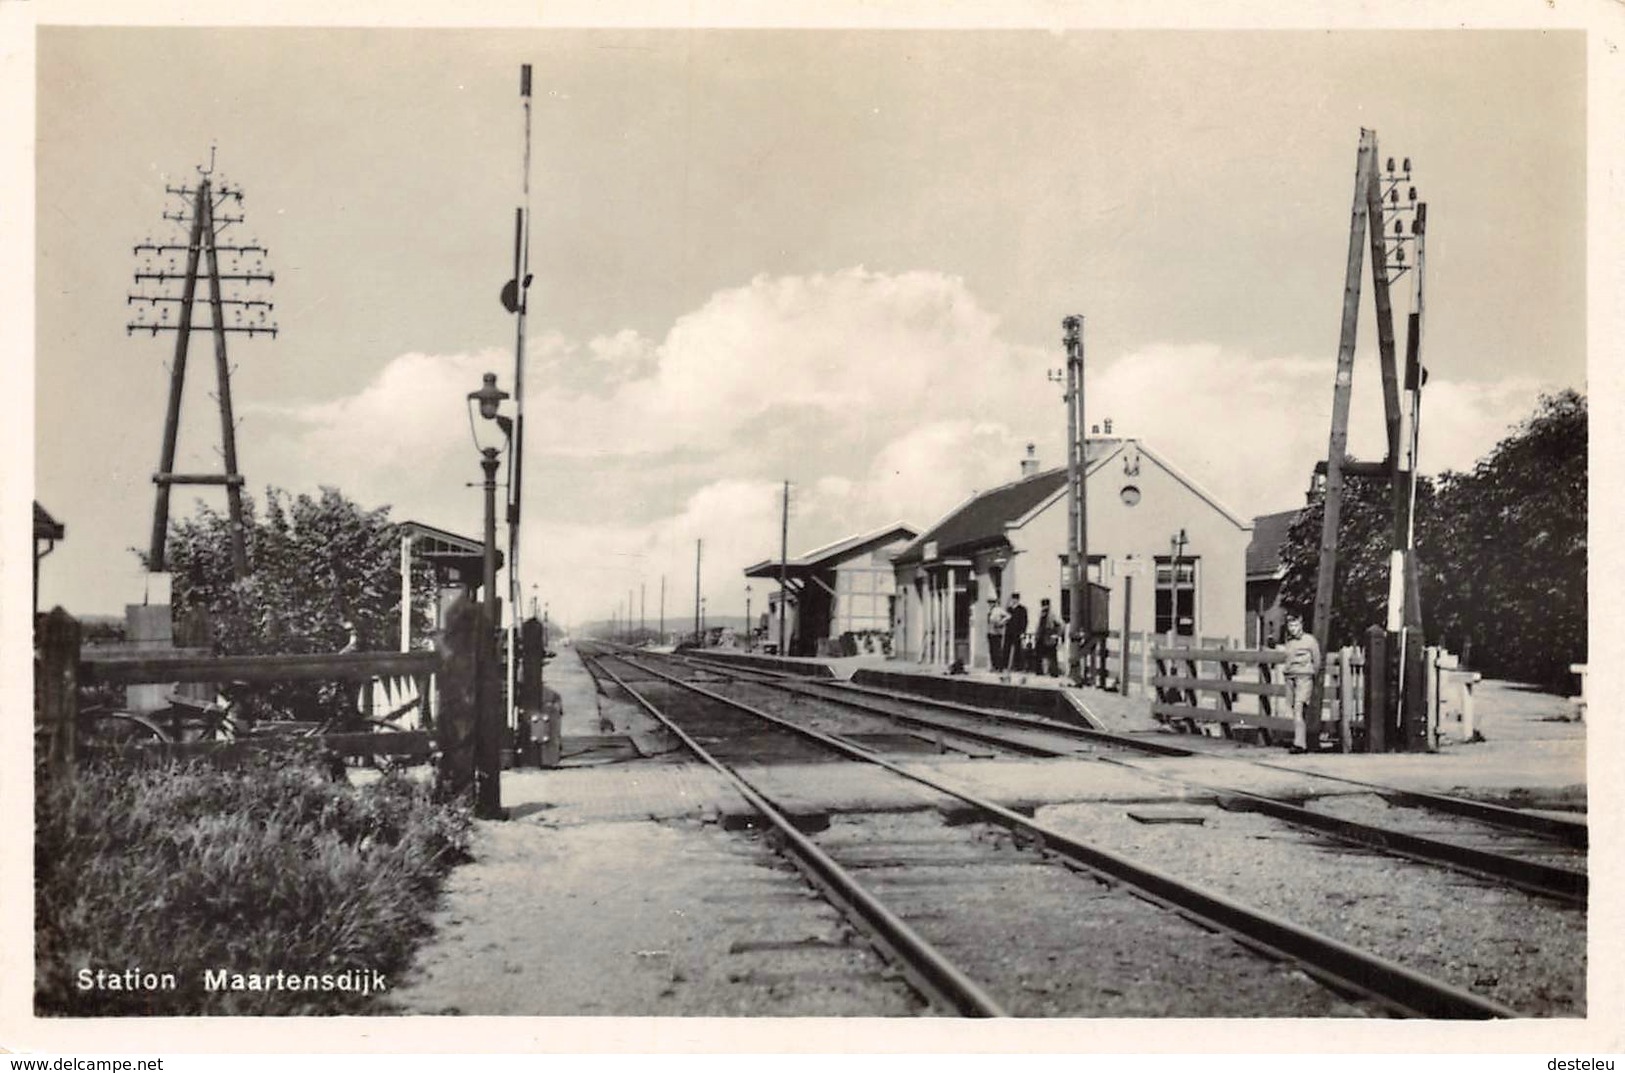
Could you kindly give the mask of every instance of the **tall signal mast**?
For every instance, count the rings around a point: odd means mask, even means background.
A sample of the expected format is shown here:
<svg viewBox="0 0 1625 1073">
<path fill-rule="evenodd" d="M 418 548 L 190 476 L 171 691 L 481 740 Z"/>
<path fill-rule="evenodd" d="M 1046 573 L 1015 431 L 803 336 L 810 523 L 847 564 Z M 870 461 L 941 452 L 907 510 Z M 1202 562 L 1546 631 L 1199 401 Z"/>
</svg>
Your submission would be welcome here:
<svg viewBox="0 0 1625 1073">
<path fill-rule="evenodd" d="M 523 482 L 525 340 L 528 288 L 532 280 L 528 265 L 529 246 L 531 138 L 531 64 L 521 64 L 520 93 L 523 117 L 523 159 L 520 203 L 516 209 L 515 220 L 513 276 L 503 289 L 501 299 L 504 308 L 516 317 L 515 369 L 513 399 L 515 410 L 510 446 L 510 465 L 507 507 L 509 600 L 508 657 L 508 723 L 516 726 L 515 714 L 517 661 L 516 655 L 521 586 L 519 540 Z"/>
<path fill-rule="evenodd" d="M 1368 749 L 1429 748 L 1421 678 L 1422 615 L 1413 525 L 1421 393 L 1427 375 L 1420 362 L 1423 319 L 1422 269 L 1427 210 L 1411 181 L 1411 158 L 1398 165 L 1392 157 L 1380 168 L 1376 131 L 1362 129 L 1357 159 L 1327 460 L 1316 469 L 1325 473 L 1324 504 L 1313 630 L 1320 643 L 1328 645 L 1335 594 L 1340 518 L 1345 474 L 1389 481 L 1392 507 L 1388 649 L 1397 668 L 1392 710 L 1368 713 Z M 1385 417 L 1387 455 L 1382 462 L 1360 462 L 1346 458 L 1362 266 L 1369 249 Z M 1397 362 L 1390 284 L 1414 269 L 1414 286 L 1403 377 Z M 1324 675 L 1316 675 L 1306 715 L 1311 747 L 1315 746 L 1324 688 Z"/>
<path fill-rule="evenodd" d="M 126 333 L 175 331 L 176 342 L 159 467 L 153 476 L 156 494 L 148 567 L 151 572 L 165 572 L 170 492 L 174 485 L 224 485 L 227 493 L 234 578 L 240 580 L 248 575 L 241 491 L 245 479 L 238 469 L 226 336 L 231 333 L 277 335 L 278 328 L 269 317 L 275 306 L 263 297 L 275 276 L 265 269 L 266 249 L 251 239 L 241 244 L 221 243 L 221 233 L 244 218 L 220 211 L 229 203 L 243 204 L 242 190 L 214 177 L 214 150 L 208 168 L 199 167 L 195 186 L 166 186 L 166 193 L 179 201 L 175 209 L 162 213 L 180 231 L 169 241 L 147 240 L 132 247 L 138 262 L 134 276 L 136 290 L 127 296 L 127 305 L 134 308 Z M 189 343 L 193 331 L 209 331 L 213 337 L 224 473 L 182 473 L 174 470 Z M 200 280 L 207 285 L 208 320 L 202 324 L 193 320 Z"/>
</svg>

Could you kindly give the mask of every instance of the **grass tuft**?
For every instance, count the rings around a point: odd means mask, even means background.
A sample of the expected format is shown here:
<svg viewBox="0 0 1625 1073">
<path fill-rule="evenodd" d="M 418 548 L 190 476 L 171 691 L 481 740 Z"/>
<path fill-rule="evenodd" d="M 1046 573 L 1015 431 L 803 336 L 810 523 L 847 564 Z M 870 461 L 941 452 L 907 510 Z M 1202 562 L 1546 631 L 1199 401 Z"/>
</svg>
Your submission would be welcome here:
<svg viewBox="0 0 1625 1073">
<path fill-rule="evenodd" d="M 360 789 L 329 780 L 324 763 L 314 756 L 276 756 L 227 772 L 198 762 L 149 767 L 91 766 L 70 779 L 36 778 L 36 1010 L 41 1016 L 338 1014 L 382 1012 L 384 996 L 352 990 L 207 990 L 204 972 L 327 975 L 336 982 L 347 969 L 399 981 L 428 925 L 443 875 L 468 855 L 471 819 L 467 808 L 432 803 L 428 787 L 395 774 Z M 82 970 L 174 974 L 175 990 L 80 988 Z"/>
</svg>

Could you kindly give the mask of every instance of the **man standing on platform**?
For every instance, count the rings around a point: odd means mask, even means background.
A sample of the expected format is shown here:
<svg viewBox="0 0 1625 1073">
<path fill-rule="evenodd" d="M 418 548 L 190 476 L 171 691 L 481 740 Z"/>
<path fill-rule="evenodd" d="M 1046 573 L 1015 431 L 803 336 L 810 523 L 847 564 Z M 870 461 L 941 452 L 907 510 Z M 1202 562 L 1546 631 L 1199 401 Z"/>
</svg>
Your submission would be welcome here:
<svg viewBox="0 0 1625 1073">
<path fill-rule="evenodd" d="M 1043 598 L 1040 604 L 1040 612 L 1035 628 L 1037 667 L 1038 672 L 1049 677 L 1055 677 L 1059 674 L 1057 653 L 1063 630 L 1058 620 L 1054 617 L 1049 598 Z"/>
<path fill-rule="evenodd" d="M 1012 593 L 1008 610 L 1008 619 L 1005 626 L 1005 651 L 1003 669 L 1003 677 L 1007 680 L 1011 670 L 1023 671 L 1027 669 L 1022 664 L 1022 643 L 1028 626 L 1028 611 L 1020 601 L 1020 593 Z"/>
<path fill-rule="evenodd" d="M 1315 740 L 1311 740 L 1309 732 L 1308 706 L 1312 695 L 1315 676 L 1321 669 L 1321 654 L 1317 639 L 1305 632 L 1302 616 L 1290 614 L 1286 620 L 1287 636 L 1280 649 L 1286 657 L 1283 671 L 1289 691 L 1288 700 L 1294 722 L 1294 743 L 1290 752 L 1297 754 L 1318 751 L 1319 712 L 1314 713 Z"/>
<path fill-rule="evenodd" d="M 1004 654 L 1004 633 L 1009 613 L 1000 606 L 996 596 L 988 598 L 986 629 L 989 669 L 995 672 L 1003 672 L 1005 665 L 1003 660 Z"/>
</svg>

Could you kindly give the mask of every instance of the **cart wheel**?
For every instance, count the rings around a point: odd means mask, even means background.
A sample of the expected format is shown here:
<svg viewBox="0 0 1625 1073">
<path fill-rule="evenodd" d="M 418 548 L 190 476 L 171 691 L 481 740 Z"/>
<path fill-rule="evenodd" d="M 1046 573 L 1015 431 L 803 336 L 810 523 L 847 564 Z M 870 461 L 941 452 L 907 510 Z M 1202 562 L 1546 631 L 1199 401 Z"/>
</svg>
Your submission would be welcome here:
<svg viewBox="0 0 1625 1073">
<path fill-rule="evenodd" d="M 120 710 L 88 709 L 80 713 L 81 727 L 87 731 L 86 736 L 93 743 L 153 742 L 170 743 L 173 739 L 155 722 L 140 714 Z"/>
</svg>

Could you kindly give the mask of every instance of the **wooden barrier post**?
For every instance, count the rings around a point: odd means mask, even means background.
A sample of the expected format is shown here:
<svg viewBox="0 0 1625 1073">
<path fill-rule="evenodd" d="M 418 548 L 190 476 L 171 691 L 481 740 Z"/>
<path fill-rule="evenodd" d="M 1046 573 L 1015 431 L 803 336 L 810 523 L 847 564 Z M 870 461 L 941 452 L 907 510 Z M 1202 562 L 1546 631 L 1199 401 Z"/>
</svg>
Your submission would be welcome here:
<svg viewBox="0 0 1625 1073">
<path fill-rule="evenodd" d="M 1351 648 L 1345 647 L 1337 650 L 1339 687 L 1338 698 L 1339 751 L 1346 754 L 1352 752 L 1352 717 L 1355 705 Z"/>
<path fill-rule="evenodd" d="M 480 625 L 482 618 L 473 602 L 468 597 L 459 597 L 448 610 L 444 629 L 437 641 L 444 660 L 438 678 L 440 699 L 437 723 L 437 737 L 441 754 L 435 788 L 435 799 L 445 801 L 466 797 L 472 802 L 475 780 L 475 755 L 478 697 Z"/>
<path fill-rule="evenodd" d="M 1120 691 L 1123 696 L 1129 696 L 1130 668 L 1130 656 L 1132 645 L 1132 635 L 1131 631 L 1133 598 L 1133 573 L 1126 573 L 1124 577 L 1124 599 L 1123 626 L 1121 638 L 1121 658 Z"/>
<path fill-rule="evenodd" d="M 1368 629 L 1366 637 L 1366 690 L 1365 705 L 1367 733 L 1366 738 L 1366 751 L 1376 753 L 1387 751 L 1389 738 L 1388 729 L 1389 710 L 1388 697 L 1388 639 L 1386 631 L 1381 626 L 1373 626 Z"/>
<path fill-rule="evenodd" d="M 477 686 L 475 749 L 475 814 L 480 819 L 506 819 L 506 814 L 501 804 L 500 782 L 504 753 L 511 748 L 503 695 L 504 668 L 499 646 L 498 626 L 502 618 L 501 600 L 494 596 L 482 601 L 478 628 Z"/>
<path fill-rule="evenodd" d="M 1427 691 L 1429 672 L 1420 630 L 1406 647 L 1404 695 L 1402 706 L 1403 725 L 1400 740 L 1407 751 L 1435 751 L 1437 744 L 1431 733 L 1427 708 Z"/>
<path fill-rule="evenodd" d="M 545 657 L 545 633 L 541 621 L 533 617 L 524 622 L 521 627 L 520 689 L 518 698 L 519 718 L 524 725 L 528 740 L 526 752 L 535 763 L 540 763 L 540 747 L 547 737 L 547 732 L 542 690 L 543 664 Z"/>
<path fill-rule="evenodd" d="M 47 731 L 47 770 L 55 777 L 71 775 L 77 758 L 78 720 L 78 672 L 81 638 L 81 625 L 59 606 L 46 615 L 41 628 L 39 680 L 40 716 Z"/>
</svg>

